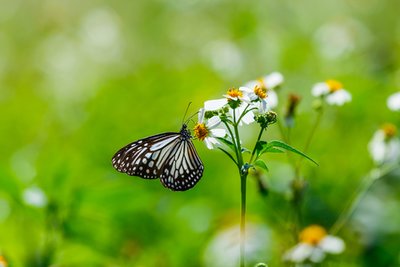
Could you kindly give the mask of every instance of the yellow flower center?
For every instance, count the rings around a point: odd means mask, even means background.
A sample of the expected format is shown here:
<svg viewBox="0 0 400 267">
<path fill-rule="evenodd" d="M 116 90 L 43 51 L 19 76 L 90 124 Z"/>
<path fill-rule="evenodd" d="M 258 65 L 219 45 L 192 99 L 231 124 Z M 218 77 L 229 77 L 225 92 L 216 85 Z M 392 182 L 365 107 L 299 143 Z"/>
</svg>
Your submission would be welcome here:
<svg viewBox="0 0 400 267">
<path fill-rule="evenodd" d="M 204 123 L 197 123 L 194 128 L 194 133 L 195 137 L 202 141 L 207 137 L 209 132 Z"/>
<path fill-rule="evenodd" d="M 257 78 L 258 85 L 262 88 L 267 89 L 266 84 L 265 86 L 264 79 L 263 78 L 259 78 L 258 80 Z"/>
<path fill-rule="evenodd" d="M 397 134 L 397 130 L 396 126 L 390 123 L 387 123 L 382 126 L 382 129 L 385 135 L 385 137 L 389 139 L 393 137 Z"/>
<path fill-rule="evenodd" d="M 336 80 L 330 79 L 331 80 L 327 80 L 326 83 L 328 86 L 331 93 L 332 93 L 338 90 L 343 88 L 343 87 L 342 83 Z"/>
<path fill-rule="evenodd" d="M 243 95 L 243 93 L 237 89 L 236 88 L 232 88 L 227 91 L 227 95 L 233 98 L 242 97 Z"/>
<path fill-rule="evenodd" d="M 265 87 L 261 87 L 260 85 L 256 85 L 254 88 L 254 92 L 259 98 L 264 99 L 267 97 L 267 93 L 266 93 L 267 91 Z"/>
<path fill-rule="evenodd" d="M 312 225 L 307 227 L 301 231 L 299 237 L 300 241 L 308 244 L 315 245 L 319 244 L 320 242 L 327 234 L 326 230 L 322 227 L 318 225 Z"/>
</svg>

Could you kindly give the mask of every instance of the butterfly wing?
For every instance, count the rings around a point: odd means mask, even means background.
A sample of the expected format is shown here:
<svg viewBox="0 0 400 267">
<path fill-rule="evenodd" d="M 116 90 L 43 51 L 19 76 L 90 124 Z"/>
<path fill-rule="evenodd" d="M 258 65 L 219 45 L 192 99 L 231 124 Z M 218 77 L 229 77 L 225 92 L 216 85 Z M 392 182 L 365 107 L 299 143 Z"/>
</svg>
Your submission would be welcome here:
<svg viewBox="0 0 400 267">
<path fill-rule="evenodd" d="M 154 179 L 160 177 L 166 163 L 167 159 L 169 159 L 174 147 L 178 145 L 180 141 L 180 133 L 168 132 L 152 136 L 133 142 L 122 148 L 113 156 L 112 161 L 113 167 L 117 170 L 132 176 L 138 176 L 147 179 Z"/>
<path fill-rule="evenodd" d="M 174 191 L 185 191 L 195 186 L 202 176 L 204 168 L 203 164 L 199 157 L 191 140 L 186 138 L 180 137 L 180 141 L 178 145 L 174 147 L 170 154 L 170 156 L 167 160 L 160 176 L 160 180 L 164 186 Z"/>
</svg>

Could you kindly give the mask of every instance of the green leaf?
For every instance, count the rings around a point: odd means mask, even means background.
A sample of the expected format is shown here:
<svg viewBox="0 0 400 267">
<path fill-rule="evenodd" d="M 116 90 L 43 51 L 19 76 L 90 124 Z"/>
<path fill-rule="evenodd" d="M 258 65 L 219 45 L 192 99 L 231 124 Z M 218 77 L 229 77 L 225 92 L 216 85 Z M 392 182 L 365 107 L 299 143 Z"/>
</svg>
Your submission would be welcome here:
<svg viewBox="0 0 400 267">
<path fill-rule="evenodd" d="M 278 147 L 284 149 L 302 156 L 303 157 L 309 160 L 318 166 L 318 163 L 316 162 L 311 158 L 305 154 L 298 150 L 285 143 L 280 141 L 275 140 L 268 143 L 268 145 L 272 147 Z"/>
<path fill-rule="evenodd" d="M 255 153 L 258 158 L 263 152 L 262 152 L 265 147 L 268 144 L 266 143 L 268 142 L 264 141 L 261 140 L 257 142 L 255 148 Z"/>
<path fill-rule="evenodd" d="M 261 152 L 265 153 L 269 152 L 270 153 L 283 153 L 285 152 L 281 150 L 270 146 L 268 146 Z"/>
<path fill-rule="evenodd" d="M 235 147 L 235 145 L 230 141 L 224 138 L 218 137 L 217 138 L 217 139 L 234 151 L 236 150 Z"/>
<path fill-rule="evenodd" d="M 261 159 L 257 159 L 254 163 L 254 165 L 263 169 L 268 172 L 269 172 L 269 170 L 265 162 Z"/>
</svg>

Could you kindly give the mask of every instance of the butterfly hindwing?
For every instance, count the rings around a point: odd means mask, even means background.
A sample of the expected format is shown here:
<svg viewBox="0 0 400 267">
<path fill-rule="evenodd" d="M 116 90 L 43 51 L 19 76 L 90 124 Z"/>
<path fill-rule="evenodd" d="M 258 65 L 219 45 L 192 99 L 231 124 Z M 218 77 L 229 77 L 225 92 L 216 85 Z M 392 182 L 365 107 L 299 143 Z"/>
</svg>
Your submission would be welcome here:
<svg viewBox="0 0 400 267">
<path fill-rule="evenodd" d="M 196 185 L 196 184 L 200 179 L 203 173 L 204 168 L 202 163 L 197 153 L 191 140 L 189 139 L 180 143 L 173 153 L 171 153 L 171 157 L 167 161 L 163 171 L 160 176 L 160 180 L 164 186 L 172 190 L 177 191 L 184 191 L 189 189 Z"/>
</svg>

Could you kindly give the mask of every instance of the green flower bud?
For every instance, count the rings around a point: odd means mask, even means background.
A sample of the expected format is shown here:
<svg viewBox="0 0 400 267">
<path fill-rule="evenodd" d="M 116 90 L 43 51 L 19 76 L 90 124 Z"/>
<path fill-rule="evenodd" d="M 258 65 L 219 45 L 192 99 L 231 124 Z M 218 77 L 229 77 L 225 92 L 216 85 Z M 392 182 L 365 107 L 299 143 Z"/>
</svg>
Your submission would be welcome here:
<svg viewBox="0 0 400 267">
<path fill-rule="evenodd" d="M 204 117 L 206 118 L 204 119 L 209 119 L 213 117 L 218 115 L 218 111 L 206 111 Z"/>
<path fill-rule="evenodd" d="M 277 120 L 277 113 L 273 112 L 274 111 L 270 111 L 264 114 L 260 114 L 256 116 L 255 117 L 255 121 L 260 124 L 260 125 L 262 128 L 266 128 L 269 126 L 267 125 L 274 124 Z"/>
<path fill-rule="evenodd" d="M 237 99 L 238 100 L 228 99 L 228 105 L 233 109 L 235 109 L 239 107 L 241 103 L 241 100 Z"/>
</svg>

